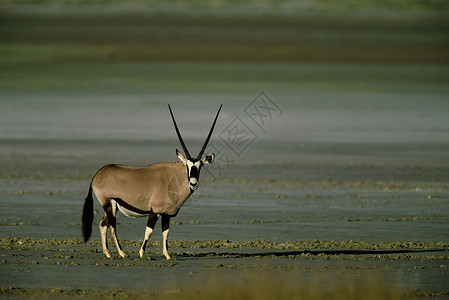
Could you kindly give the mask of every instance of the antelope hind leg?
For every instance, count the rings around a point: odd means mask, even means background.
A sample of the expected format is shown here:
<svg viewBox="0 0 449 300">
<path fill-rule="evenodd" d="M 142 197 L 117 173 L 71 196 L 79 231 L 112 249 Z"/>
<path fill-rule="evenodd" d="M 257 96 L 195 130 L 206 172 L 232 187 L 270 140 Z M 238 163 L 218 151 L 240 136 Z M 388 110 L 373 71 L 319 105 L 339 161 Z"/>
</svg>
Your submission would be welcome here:
<svg viewBox="0 0 449 300">
<path fill-rule="evenodd" d="M 123 258 L 127 256 L 125 252 L 122 249 L 119 243 L 119 241 L 116 232 L 116 216 L 115 218 L 117 205 L 115 201 L 111 201 L 111 205 L 106 208 L 105 210 L 107 215 L 108 221 L 108 229 L 111 235 L 118 252 L 121 257 Z"/>
<path fill-rule="evenodd" d="M 106 256 L 107 258 L 111 258 L 112 257 L 108 249 L 107 238 L 108 222 L 107 215 L 105 212 L 105 214 L 99 225 L 100 232 L 102 244 L 103 252 Z"/>
</svg>

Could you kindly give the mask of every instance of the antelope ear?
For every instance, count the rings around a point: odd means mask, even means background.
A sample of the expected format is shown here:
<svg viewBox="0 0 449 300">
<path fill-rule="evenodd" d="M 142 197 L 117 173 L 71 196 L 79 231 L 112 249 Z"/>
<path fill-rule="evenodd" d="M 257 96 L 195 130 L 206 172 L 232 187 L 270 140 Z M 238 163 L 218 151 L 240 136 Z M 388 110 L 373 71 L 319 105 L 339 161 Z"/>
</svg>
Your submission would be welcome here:
<svg viewBox="0 0 449 300">
<path fill-rule="evenodd" d="M 215 158 L 215 154 L 212 153 L 212 154 L 207 155 L 206 157 L 202 159 L 202 163 L 205 165 L 208 164 L 212 164 L 214 162 Z"/>
<path fill-rule="evenodd" d="M 186 165 L 187 161 L 183 155 L 176 149 L 176 153 L 180 161 L 183 162 L 184 165 Z"/>
</svg>

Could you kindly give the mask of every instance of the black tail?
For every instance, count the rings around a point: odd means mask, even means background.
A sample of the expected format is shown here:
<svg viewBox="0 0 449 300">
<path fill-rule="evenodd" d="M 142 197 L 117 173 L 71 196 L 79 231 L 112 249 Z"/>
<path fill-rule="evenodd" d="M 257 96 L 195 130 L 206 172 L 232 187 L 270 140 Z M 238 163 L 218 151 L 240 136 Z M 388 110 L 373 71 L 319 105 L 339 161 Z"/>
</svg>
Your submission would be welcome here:
<svg viewBox="0 0 449 300">
<path fill-rule="evenodd" d="M 93 206 L 92 187 L 92 182 L 89 188 L 88 196 L 86 197 L 85 202 L 83 207 L 82 222 L 82 231 L 84 239 L 84 243 L 88 241 L 91 235 L 92 231 L 92 224 L 94 216 Z"/>
</svg>

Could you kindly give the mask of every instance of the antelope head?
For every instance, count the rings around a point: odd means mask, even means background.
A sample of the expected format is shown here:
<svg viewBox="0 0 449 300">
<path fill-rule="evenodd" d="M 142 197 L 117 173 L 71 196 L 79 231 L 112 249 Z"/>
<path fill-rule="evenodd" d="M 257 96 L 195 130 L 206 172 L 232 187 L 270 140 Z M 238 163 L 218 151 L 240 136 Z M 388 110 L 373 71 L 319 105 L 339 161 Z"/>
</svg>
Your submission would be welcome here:
<svg viewBox="0 0 449 300">
<path fill-rule="evenodd" d="M 198 188 L 198 184 L 200 172 L 202 166 L 213 163 L 215 159 L 215 154 L 209 154 L 202 158 L 204 152 L 206 148 L 211 136 L 219 114 L 222 107 L 222 104 L 221 104 L 208 135 L 198 155 L 194 159 L 190 154 L 182 138 L 180 133 L 172 111 L 170 105 L 168 105 L 170 112 L 174 125 L 179 141 L 183 149 L 185 156 L 183 156 L 176 148 L 176 152 L 179 159 L 186 167 L 187 171 L 187 177 L 189 182 L 189 186 L 192 192 Z"/>
</svg>

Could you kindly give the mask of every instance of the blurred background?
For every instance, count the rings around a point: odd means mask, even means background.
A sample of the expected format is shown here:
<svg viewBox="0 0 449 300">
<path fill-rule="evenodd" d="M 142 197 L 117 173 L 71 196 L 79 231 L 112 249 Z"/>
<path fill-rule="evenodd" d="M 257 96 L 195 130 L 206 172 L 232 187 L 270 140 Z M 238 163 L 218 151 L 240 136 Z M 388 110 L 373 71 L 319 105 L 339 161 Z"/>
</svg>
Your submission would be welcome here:
<svg viewBox="0 0 449 300">
<path fill-rule="evenodd" d="M 287 113 L 260 136 L 266 139 L 313 141 L 341 141 L 416 140 L 416 132 L 422 133 L 419 138 L 428 141 L 448 141 L 449 39 L 448 2 L 435 0 L 421 1 L 359 1 L 293 0 L 271 1 L 143 1 L 75 1 L 4 1 L 0 2 L 0 138 L 31 137 L 49 139 L 160 139 L 168 136 L 162 128 L 172 128 L 165 105 L 170 101 L 184 129 L 186 138 L 203 139 L 209 123 L 219 104 L 224 102 L 222 129 L 263 91 Z"/>
</svg>

